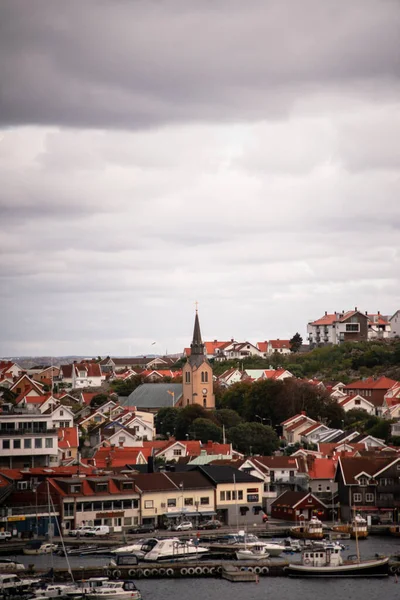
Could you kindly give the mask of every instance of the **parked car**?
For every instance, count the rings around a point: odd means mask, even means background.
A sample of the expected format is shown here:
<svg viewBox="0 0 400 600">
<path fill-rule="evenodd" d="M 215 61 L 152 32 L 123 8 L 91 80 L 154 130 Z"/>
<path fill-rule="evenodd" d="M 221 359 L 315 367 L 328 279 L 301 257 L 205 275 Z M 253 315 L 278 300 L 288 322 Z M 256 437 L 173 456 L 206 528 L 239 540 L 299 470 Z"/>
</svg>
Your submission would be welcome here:
<svg viewBox="0 0 400 600">
<path fill-rule="evenodd" d="M 130 528 L 128 531 L 129 534 L 134 534 L 151 533 L 155 531 L 156 529 L 154 525 L 155 524 L 143 524 Z"/>
<path fill-rule="evenodd" d="M 95 526 L 87 530 L 84 535 L 90 537 L 102 536 L 107 535 L 110 533 L 110 527 L 105 525 L 100 525 L 102 526 Z"/>
<path fill-rule="evenodd" d="M 193 529 L 193 523 L 190 521 L 182 521 L 181 523 L 174 525 L 172 529 L 175 531 L 184 531 Z"/>
<path fill-rule="evenodd" d="M 11 532 L 5 531 L 0 531 L 0 541 L 6 541 L 10 539 L 11 539 L 12 536 Z"/>
<path fill-rule="evenodd" d="M 94 528 L 91 526 L 81 526 L 76 529 L 68 531 L 68 536 L 73 537 L 85 537 L 88 531 L 90 531 Z"/>
<path fill-rule="evenodd" d="M 201 530 L 209 530 L 221 528 L 222 524 L 219 520 L 214 519 L 216 520 L 210 520 L 203 523 L 198 526 L 198 529 Z"/>
</svg>

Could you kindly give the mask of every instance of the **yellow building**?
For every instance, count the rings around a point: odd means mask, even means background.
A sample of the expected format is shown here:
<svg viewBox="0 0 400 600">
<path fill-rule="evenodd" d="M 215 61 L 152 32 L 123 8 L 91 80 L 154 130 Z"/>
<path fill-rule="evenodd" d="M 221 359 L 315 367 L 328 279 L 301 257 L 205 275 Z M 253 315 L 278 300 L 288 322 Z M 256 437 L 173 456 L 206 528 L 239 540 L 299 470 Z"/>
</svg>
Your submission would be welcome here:
<svg viewBox="0 0 400 600">
<path fill-rule="evenodd" d="M 190 354 L 186 363 L 183 368 L 183 379 L 182 386 L 183 390 L 182 397 L 178 405 L 183 407 L 194 404 L 198 404 L 207 409 L 215 409 L 215 397 L 213 391 L 213 371 L 205 352 L 205 346 L 202 341 L 198 313 L 196 309 L 193 337 L 191 345 Z"/>
</svg>

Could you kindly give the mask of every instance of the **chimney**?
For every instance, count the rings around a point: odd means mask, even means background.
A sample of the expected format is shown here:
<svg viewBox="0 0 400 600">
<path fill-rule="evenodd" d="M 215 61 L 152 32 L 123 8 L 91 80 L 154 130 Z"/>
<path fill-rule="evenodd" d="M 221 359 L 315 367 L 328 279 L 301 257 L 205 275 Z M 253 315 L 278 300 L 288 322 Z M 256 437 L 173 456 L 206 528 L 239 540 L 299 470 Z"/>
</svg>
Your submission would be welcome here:
<svg viewBox="0 0 400 600">
<path fill-rule="evenodd" d="M 303 412 L 302 410 L 300 414 L 306 416 L 306 411 L 303 410 Z"/>
<path fill-rule="evenodd" d="M 377 313 L 379 317 L 380 314 L 380 311 L 378 309 Z"/>
<path fill-rule="evenodd" d="M 355 310 L 357 313 L 358 309 L 357 306 L 355 306 Z"/>
<path fill-rule="evenodd" d="M 153 455 L 151 455 L 148 457 L 147 472 L 150 473 L 154 473 L 154 459 Z"/>
<path fill-rule="evenodd" d="M 327 311 L 325 311 L 325 316 L 327 316 Z"/>
<path fill-rule="evenodd" d="M 366 317 L 368 314 L 368 312 L 366 310 L 365 313 Z"/>
</svg>

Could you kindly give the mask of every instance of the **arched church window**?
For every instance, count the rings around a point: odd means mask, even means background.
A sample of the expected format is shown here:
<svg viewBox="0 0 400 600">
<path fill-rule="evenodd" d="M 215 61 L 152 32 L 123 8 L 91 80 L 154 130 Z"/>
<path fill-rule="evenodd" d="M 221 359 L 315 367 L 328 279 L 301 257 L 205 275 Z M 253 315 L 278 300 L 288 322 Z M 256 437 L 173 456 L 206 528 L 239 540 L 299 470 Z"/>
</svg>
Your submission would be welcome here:
<svg viewBox="0 0 400 600">
<path fill-rule="evenodd" d="M 205 374 L 203 370 L 201 373 L 201 381 L 203 384 L 205 380 L 204 377 Z"/>
<path fill-rule="evenodd" d="M 190 371 L 186 371 L 185 376 L 185 381 L 186 383 L 190 383 Z"/>
<path fill-rule="evenodd" d="M 204 372 L 204 382 L 207 383 L 208 383 L 208 372 Z"/>
</svg>

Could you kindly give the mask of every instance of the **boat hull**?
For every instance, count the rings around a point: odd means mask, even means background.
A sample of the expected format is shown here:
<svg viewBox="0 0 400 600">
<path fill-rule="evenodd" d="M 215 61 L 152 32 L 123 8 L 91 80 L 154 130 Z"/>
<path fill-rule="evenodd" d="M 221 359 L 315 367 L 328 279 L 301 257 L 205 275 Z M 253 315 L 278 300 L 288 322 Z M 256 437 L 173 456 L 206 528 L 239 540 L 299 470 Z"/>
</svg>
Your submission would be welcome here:
<svg viewBox="0 0 400 600">
<path fill-rule="evenodd" d="M 357 531 L 357 533 L 351 525 L 338 525 L 340 526 L 335 526 L 331 529 L 335 532 L 349 534 L 352 540 L 353 539 L 366 539 L 368 536 L 368 531 L 366 530 Z"/>
<path fill-rule="evenodd" d="M 341 578 L 364 577 L 384 577 L 389 575 L 389 558 L 381 559 L 367 561 L 362 561 L 359 563 L 350 563 L 332 567 L 328 566 L 315 567 L 313 566 L 292 564 L 288 566 L 288 575 L 291 577 L 316 578 Z"/>
<path fill-rule="evenodd" d="M 305 529 L 306 528 L 300 527 L 295 527 L 290 530 L 290 532 L 291 536 L 298 539 L 310 539 L 319 540 L 323 539 L 324 535 L 323 531 L 319 532 L 310 532 Z"/>
</svg>

